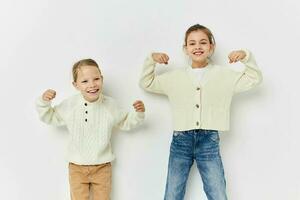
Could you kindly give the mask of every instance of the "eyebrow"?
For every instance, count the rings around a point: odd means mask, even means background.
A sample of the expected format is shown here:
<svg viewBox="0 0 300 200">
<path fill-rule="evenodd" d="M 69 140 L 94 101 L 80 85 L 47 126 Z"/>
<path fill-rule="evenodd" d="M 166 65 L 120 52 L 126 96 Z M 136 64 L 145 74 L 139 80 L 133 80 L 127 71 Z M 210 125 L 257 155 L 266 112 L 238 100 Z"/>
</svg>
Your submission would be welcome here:
<svg viewBox="0 0 300 200">
<path fill-rule="evenodd" d="M 196 40 L 190 40 L 187 42 L 196 42 Z M 206 39 L 202 39 L 199 41 L 209 41 Z"/>
</svg>

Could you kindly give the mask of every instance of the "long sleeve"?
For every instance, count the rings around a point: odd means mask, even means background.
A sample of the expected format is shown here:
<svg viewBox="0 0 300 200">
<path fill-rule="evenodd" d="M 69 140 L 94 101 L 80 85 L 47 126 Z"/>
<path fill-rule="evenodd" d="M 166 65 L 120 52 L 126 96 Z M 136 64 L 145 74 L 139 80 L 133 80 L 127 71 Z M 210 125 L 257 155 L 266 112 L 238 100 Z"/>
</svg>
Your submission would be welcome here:
<svg viewBox="0 0 300 200">
<path fill-rule="evenodd" d="M 40 120 L 48 124 L 56 126 L 61 126 L 65 125 L 65 123 L 62 117 L 59 113 L 62 109 L 63 107 L 63 103 L 53 107 L 51 106 L 51 102 L 44 101 L 42 98 L 38 98 L 36 101 L 36 107 Z"/>
<path fill-rule="evenodd" d="M 145 114 L 141 112 L 137 112 L 133 111 L 130 112 L 120 111 L 117 120 L 117 127 L 122 130 L 127 131 L 132 129 L 136 127 L 141 124 L 144 120 Z"/>
<path fill-rule="evenodd" d="M 149 92 L 151 92 L 161 94 L 165 94 L 163 87 L 163 79 L 162 81 L 163 75 L 156 75 L 155 72 L 155 68 L 156 62 L 153 60 L 151 55 L 149 55 L 146 59 L 144 63 L 142 72 L 139 83 L 140 87 Z"/>
<path fill-rule="evenodd" d="M 234 91 L 237 93 L 241 92 L 246 91 L 253 88 L 262 82 L 262 74 L 260 70 L 257 66 L 256 62 L 251 52 L 247 50 L 243 50 L 246 52 L 246 56 L 241 62 L 245 65 L 245 69 L 240 73 L 235 85 Z"/>
</svg>

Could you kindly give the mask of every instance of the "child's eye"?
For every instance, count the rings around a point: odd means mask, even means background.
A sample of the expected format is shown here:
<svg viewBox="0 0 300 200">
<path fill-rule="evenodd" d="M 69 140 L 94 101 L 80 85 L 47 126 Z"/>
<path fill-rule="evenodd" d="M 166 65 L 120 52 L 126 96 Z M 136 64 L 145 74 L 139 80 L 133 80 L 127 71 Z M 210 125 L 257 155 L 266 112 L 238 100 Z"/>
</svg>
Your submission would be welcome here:
<svg viewBox="0 0 300 200">
<path fill-rule="evenodd" d="M 87 80 L 85 80 L 80 83 L 87 83 Z"/>
<path fill-rule="evenodd" d="M 95 78 L 95 80 L 100 80 L 100 78 Z"/>
<path fill-rule="evenodd" d="M 191 43 L 188 45 L 195 45 L 195 43 Z"/>
</svg>

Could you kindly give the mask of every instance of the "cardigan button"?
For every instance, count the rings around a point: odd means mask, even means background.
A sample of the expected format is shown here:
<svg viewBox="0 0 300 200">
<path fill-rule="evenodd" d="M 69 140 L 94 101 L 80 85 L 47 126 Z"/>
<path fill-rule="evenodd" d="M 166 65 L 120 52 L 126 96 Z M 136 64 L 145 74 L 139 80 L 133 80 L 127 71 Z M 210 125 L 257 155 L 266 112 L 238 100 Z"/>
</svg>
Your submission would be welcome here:
<svg viewBox="0 0 300 200">
<path fill-rule="evenodd" d="M 197 87 L 198 92 L 200 89 L 200 87 Z"/>
<path fill-rule="evenodd" d="M 86 114 L 88 114 L 88 111 L 85 111 Z"/>
<path fill-rule="evenodd" d="M 85 119 L 85 122 L 87 122 L 87 119 Z"/>
<path fill-rule="evenodd" d="M 196 104 L 196 108 L 199 108 L 200 107 L 199 104 Z"/>
<path fill-rule="evenodd" d="M 199 122 L 196 122 L 196 125 L 199 126 Z"/>
<path fill-rule="evenodd" d="M 87 103 L 83 104 L 86 106 L 87 106 Z"/>
</svg>

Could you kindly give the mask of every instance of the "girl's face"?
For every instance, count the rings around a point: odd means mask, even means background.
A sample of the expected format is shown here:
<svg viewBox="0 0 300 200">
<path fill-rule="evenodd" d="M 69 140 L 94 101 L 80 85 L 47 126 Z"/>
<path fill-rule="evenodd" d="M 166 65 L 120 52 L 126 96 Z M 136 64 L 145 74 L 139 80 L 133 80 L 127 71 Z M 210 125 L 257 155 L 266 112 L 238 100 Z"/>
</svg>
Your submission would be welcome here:
<svg viewBox="0 0 300 200">
<path fill-rule="evenodd" d="M 102 90 L 103 78 L 99 71 L 97 67 L 93 66 L 85 65 L 87 66 L 81 66 L 78 70 L 77 78 L 76 82 L 73 82 L 74 87 L 78 90 L 80 91 L 84 98 L 86 100 L 89 102 L 93 102 L 97 100 Z"/>
<path fill-rule="evenodd" d="M 207 58 L 212 54 L 214 48 L 214 44 L 210 44 L 208 36 L 203 31 L 199 30 L 192 32 L 188 35 L 185 48 L 186 52 L 186 53 L 192 60 L 192 67 L 202 67 L 206 65 L 208 61 L 207 62 Z"/>
</svg>

